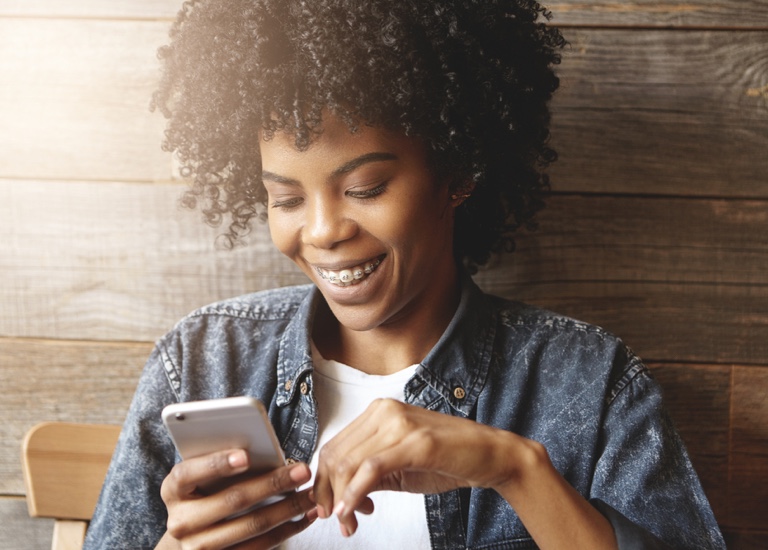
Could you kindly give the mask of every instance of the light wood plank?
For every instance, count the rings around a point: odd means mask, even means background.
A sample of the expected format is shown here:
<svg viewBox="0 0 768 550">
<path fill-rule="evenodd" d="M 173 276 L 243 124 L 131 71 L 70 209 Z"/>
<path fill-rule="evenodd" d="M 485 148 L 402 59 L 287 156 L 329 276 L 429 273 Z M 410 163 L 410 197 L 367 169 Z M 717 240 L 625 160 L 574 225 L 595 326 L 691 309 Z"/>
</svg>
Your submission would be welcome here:
<svg viewBox="0 0 768 550">
<path fill-rule="evenodd" d="M 175 17 L 182 4 L 182 0 L 69 0 L 65 2 L 58 0 L 0 0 L 0 16 L 28 17 L 67 18 L 137 19 L 166 19 Z"/>
<path fill-rule="evenodd" d="M 571 44 L 559 69 L 562 86 L 553 103 L 552 145 L 561 155 L 552 168 L 553 189 L 560 191 L 746 197 L 768 197 L 768 56 L 768 32 L 714 32 L 586 30 L 573 29 L 565 34 Z"/>
<path fill-rule="evenodd" d="M 648 360 L 756 363 L 768 356 L 768 313 L 762 305 L 768 288 L 768 204 L 758 201 L 735 201 L 593 197 L 553 197 L 542 216 L 540 232 L 520 238 L 518 252 L 505 258 L 498 268 L 481 271 L 476 280 L 490 292 L 539 304 L 616 330 Z M 14 231 L 0 243 L 0 335 L 26 337 L 153 341 L 193 308 L 216 300 L 257 290 L 305 282 L 306 278 L 272 246 L 265 226 L 257 223 L 248 248 L 221 252 L 212 246 L 217 232 L 203 225 L 195 213 L 175 208 L 182 186 L 168 185 L 27 182 L 22 185 L 0 181 L 0 215 Z"/>
<path fill-rule="evenodd" d="M 271 287 L 306 282 L 306 278 L 272 246 L 265 224 L 256 224 L 251 246 L 233 251 L 217 250 L 213 242 L 221 230 L 214 230 L 203 224 L 197 212 L 178 209 L 177 201 L 184 188 L 179 185 L 156 185 L 109 183 L 0 182 L 0 216 L 14 229 L 12 238 L 0 241 L 0 335 L 84 339 L 154 341 L 191 309 L 222 298 Z"/>
<path fill-rule="evenodd" d="M 573 29 L 566 34 L 572 44 L 560 69 L 563 85 L 554 102 L 553 144 L 560 152 L 561 160 L 552 169 L 554 189 L 571 191 L 648 193 L 767 197 L 768 157 L 762 153 L 768 148 L 768 93 L 767 32 L 715 32 L 583 30 Z M 164 121 L 146 110 L 158 73 L 155 49 L 166 40 L 167 22 L 59 21 L 0 19 L 0 69 L 6 76 L 0 84 L 0 119 L 8 130 L 0 136 L 0 177 L 129 180 L 160 180 L 170 178 L 170 159 L 160 151 Z"/>
<path fill-rule="evenodd" d="M 29 518 L 27 511 L 27 507 L 24 499 L 19 497 L 0 496 L 0 547 L 4 550 L 51 550 L 51 544 L 54 520 L 41 518 Z"/>
<path fill-rule="evenodd" d="M 768 28 L 768 5 L 760 0 L 691 0 L 683 2 L 652 0 L 591 0 L 587 2 L 576 0 L 556 0 L 544 3 L 554 14 L 553 25 L 576 25 L 626 27 L 659 27 Z"/>
<path fill-rule="evenodd" d="M 126 344 L 0 339 L 0 417 L 3 421 L 0 425 L 0 494 L 24 494 L 23 480 L 20 465 L 21 444 L 26 433 L 32 426 L 45 421 L 57 421 L 122 424 L 143 366 L 151 350 L 151 344 Z"/>
<path fill-rule="evenodd" d="M 71 179 L 163 180 L 171 177 L 170 155 L 159 150 L 165 122 L 161 115 L 148 111 L 150 97 L 159 76 L 159 64 L 156 59 L 156 48 L 166 41 L 168 23 L 156 22 L 0 19 L 0 127 L 0 177 Z"/>
</svg>

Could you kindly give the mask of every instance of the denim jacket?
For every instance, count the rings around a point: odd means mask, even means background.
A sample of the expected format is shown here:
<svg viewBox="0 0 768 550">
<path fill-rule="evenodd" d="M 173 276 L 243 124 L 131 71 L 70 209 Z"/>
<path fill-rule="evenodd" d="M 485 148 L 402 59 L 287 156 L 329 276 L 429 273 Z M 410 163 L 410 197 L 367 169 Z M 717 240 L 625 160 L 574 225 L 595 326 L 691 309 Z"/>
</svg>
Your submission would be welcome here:
<svg viewBox="0 0 768 550">
<path fill-rule="evenodd" d="M 644 365 L 620 340 L 598 328 L 520 303 L 486 295 L 465 276 L 460 304 L 449 326 L 404 388 L 405 402 L 501 428 L 542 443 L 560 474 L 612 522 L 621 548 L 725 548 L 722 536 L 682 443 L 661 404 L 661 391 Z M 287 458 L 309 462 L 317 441 L 317 413 L 312 391 L 311 329 L 316 305 L 323 299 L 316 287 L 309 285 L 262 292 L 213 304 L 190 314 L 157 344 L 146 365 L 119 440 L 84 548 L 128 549 L 153 547 L 165 531 L 166 509 L 160 498 L 160 485 L 178 458 L 159 418 L 161 409 L 168 403 L 248 394 L 264 401 Z M 424 496 L 432 549 L 518 549 L 537 548 L 515 512 L 494 490 L 465 489 Z"/>
</svg>

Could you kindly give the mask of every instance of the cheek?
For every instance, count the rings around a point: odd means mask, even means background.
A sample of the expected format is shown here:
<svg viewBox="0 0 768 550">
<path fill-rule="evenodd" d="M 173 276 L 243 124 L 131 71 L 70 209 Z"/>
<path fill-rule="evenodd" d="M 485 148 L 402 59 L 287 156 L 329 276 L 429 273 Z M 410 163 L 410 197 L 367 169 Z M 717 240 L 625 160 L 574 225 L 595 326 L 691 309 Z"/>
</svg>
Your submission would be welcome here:
<svg viewBox="0 0 768 550">
<path fill-rule="evenodd" d="M 268 225 L 272 241 L 274 245 L 280 252 L 289 257 L 293 257 L 298 247 L 298 235 L 297 224 L 292 224 L 287 220 L 285 216 L 277 214 L 268 216 Z"/>
</svg>

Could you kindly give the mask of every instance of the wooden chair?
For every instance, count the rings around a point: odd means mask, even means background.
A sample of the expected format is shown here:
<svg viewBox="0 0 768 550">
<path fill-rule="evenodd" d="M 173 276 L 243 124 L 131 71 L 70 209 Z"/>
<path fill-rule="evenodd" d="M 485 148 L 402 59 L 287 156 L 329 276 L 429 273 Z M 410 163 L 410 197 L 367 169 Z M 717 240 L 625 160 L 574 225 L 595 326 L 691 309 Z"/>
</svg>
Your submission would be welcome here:
<svg viewBox="0 0 768 550">
<path fill-rule="evenodd" d="M 78 550 L 82 548 L 88 523 L 93 513 L 120 430 L 120 426 L 55 422 L 47 422 L 35 426 L 28 431 L 23 444 L 22 460 L 29 515 L 33 517 L 46 517 L 55 519 L 52 544 L 52 550 Z"/>
</svg>

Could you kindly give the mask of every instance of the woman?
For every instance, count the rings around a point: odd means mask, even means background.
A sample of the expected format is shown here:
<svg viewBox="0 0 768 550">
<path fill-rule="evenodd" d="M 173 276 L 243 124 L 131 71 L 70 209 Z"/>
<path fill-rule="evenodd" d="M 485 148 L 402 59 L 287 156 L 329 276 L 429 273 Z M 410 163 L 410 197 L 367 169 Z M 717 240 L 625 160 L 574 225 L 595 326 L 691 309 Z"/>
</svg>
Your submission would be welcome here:
<svg viewBox="0 0 768 550">
<path fill-rule="evenodd" d="M 538 21 L 544 10 L 532 1 L 442 2 L 245 0 L 238 2 L 187 2 L 173 29 L 171 45 L 160 51 L 166 70 L 154 104 L 170 118 L 165 148 L 176 151 L 194 182 L 185 202 L 199 205 L 212 224 L 231 216 L 225 244 L 234 246 L 247 234 L 252 218 L 266 212 L 273 243 L 302 269 L 313 284 L 253 294 L 214 304 L 189 315 L 157 344 L 141 379 L 88 536 L 87 547 L 241 548 L 377 548 L 722 548 L 723 540 L 683 447 L 660 406 L 660 392 L 645 367 L 618 339 L 594 327 L 525 305 L 484 295 L 467 274 L 511 243 L 511 232 L 532 220 L 548 182 L 541 171 L 555 156 L 547 146 L 548 102 L 558 83 L 552 70 L 564 41 L 557 30 Z M 247 456 L 237 448 L 179 463 L 160 421 L 160 410 L 171 402 L 250 394 L 264 402 L 290 464 L 204 497 L 195 488 L 247 470 Z M 278 503 L 239 515 L 261 499 L 288 491 L 291 496 Z"/>
</svg>

